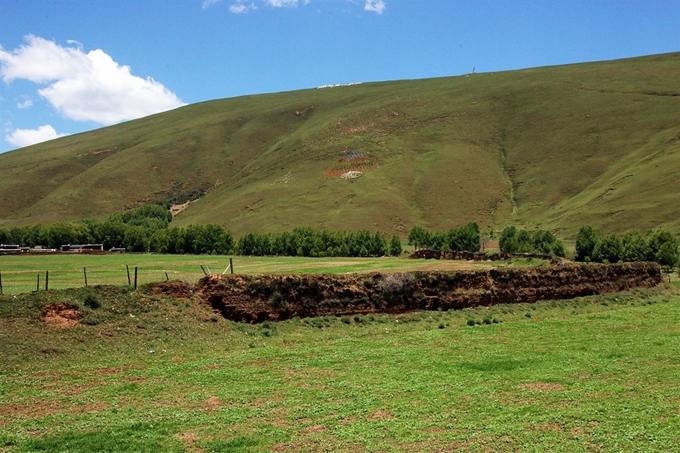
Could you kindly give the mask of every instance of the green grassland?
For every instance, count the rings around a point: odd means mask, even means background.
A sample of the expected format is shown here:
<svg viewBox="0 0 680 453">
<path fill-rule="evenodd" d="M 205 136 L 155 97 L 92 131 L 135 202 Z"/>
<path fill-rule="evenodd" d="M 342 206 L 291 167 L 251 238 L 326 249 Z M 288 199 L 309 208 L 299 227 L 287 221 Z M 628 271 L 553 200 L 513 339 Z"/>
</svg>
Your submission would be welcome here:
<svg viewBox="0 0 680 453">
<path fill-rule="evenodd" d="M 256 257 L 193 255 L 121 254 L 97 255 L 74 254 L 62 255 L 0 256 L 0 272 L 4 294 L 14 294 L 35 290 L 38 286 L 38 274 L 40 274 L 40 289 L 44 289 L 45 273 L 49 271 L 49 289 L 75 288 L 85 286 L 85 275 L 89 286 L 105 285 L 128 286 L 127 270 L 131 270 L 131 284 L 134 278 L 134 267 L 138 268 L 138 285 L 169 279 L 195 283 L 204 275 L 201 265 L 210 273 L 220 274 L 226 271 L 231 262 L 236 273 L 243 274 L 341 273 L 360 272 L 388 272 L 427 270 L 455 271 L 460 270 L 488 269 L 493 266 L 530 266 L 545 265 L 547 261 L 522 259 L 499 262 L 465 262 L 445 260 L 413 260 L 405 257 L 355 258 Z"/>
<path fill-rule="evenodd" d="M 580 226 L 587 223 L 603 233 L 660 227 L 680 233 L 680 207 L 677 202 L 680 135 L 677 114 L 680 103 L 680 53 L 623 60 L 434 79 L 377 83 L 234 98 L 201 103 L 126 123 L 60 139 L 0 155 L 0 226 L 108 216 L 112 212 L 150 202 L 178 203 L 196 198 L 174 221 L 180 225 L 209 222 L 223 224 L 237 236 L 250 231 L 284 231 L 299 226 L 334 229 L 370 229 L 403 236 L 415 224 L 441 231 L 476 220 L 485 232 L 488 225 L 497 229 L 510 223 L 556 230 L 563 238 L 574 238 Z M 368 157 L 372 165 L 359 179 L 349 181 L 326 173 L 342 167 L 338 160 L 353 149 Z"/>
<path fill-rule="evenodd" d="M 197 303 L 111 287 L 87 288 L 0 297 L 0 452 L 153 452 L 266 452 L 552 451 L 557 452 L 625 451 L 675 452 L 680 441 L 679 395 L 680 377 L 680 293 L 673 285 L 653 289 L 563 301 L 507 305 L 459 311 L 306 319 L 250 326 L 228 322 Z M 80 325 L 60 331 L 40 323 L 41 306 L 63 301 L 82 307 L 84 316 Z M 98 299 L 102 306 L 95 309 L 84 306 L 87 295 Z"/>
</svg>

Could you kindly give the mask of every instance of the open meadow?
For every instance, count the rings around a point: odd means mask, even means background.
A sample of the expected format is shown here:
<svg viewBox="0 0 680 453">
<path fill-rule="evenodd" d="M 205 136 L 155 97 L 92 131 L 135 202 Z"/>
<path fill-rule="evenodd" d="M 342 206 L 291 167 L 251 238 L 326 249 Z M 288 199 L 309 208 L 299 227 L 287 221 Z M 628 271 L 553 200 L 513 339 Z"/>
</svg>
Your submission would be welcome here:
<svg viewBox="0 0 680 453">
<path fill-rule="evenodd" d="M 151 294 L 145 286 L 134 292 L 125 287 L 94 287 L 1 296 L 0 308 L 0 452 L 157 452 L 289 452 L 538 451 L 569 452 L 618 451 L 676 451 L 680 440 L 680 331 L 680 291 L 672 284 L 657 288 L 569 300 L 493 306 L 488 308 L 381 315 L 310 318 L 254 326 L 228 322 L 194 299 L 179 300 Z M 82 308 L 82 322 L 64 330 L 46 324 L 44 306 L 55 303 L 69 303 Z"/>
<path fill-rule="evenodd" d="M 128 285 L 127 269 L 131 272 L 130 282 L 134 283 L 134 268 L 138 267 L 138 285 L 169 279 L 195 283 L 204 275 L 201 265 L 209 272 L 219 274 L 225 272 L 231 259 L 236 273 L 247 274 L 329 273 L 366 272 L 389 272 L 427 270 L 453 271 L 467 269 L 487 269 L 493 266 L 518 266 L 543 264 L 538 260 L 517 260 L 509 262 L 469 262 L 438 260 L 414 260 L 403 257 L 355 258 L 256 257 L 196 255 L 122 254 L 92 255 L 88 254 L 0 256 L 0 272 L 4 294 L 13 294 L 36 290 L 40 273 L 40 289 L 45 288 L 45 272 L 49 271 L 49 289 L 61 289 L 85 286 L 85 273 L 90 285 Z"/>
</svg>

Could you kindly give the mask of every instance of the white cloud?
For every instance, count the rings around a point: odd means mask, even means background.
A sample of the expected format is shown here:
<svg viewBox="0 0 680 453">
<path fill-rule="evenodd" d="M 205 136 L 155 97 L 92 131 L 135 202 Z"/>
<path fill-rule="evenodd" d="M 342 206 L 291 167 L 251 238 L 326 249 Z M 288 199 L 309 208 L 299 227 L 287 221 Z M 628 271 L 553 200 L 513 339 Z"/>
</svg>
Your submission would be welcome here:
<svg viewBox="0 0 680 453">
<path fill-rule="evenodd" d="M 382 14 L 386 7 L 386 4 L 384 0 L 366 0 L 366 2 L 364 8 L 367 12 L 368 11 L 374 12 L 378 14 Z"/>
<path fill-rule="evenodd" d="M 258 9 L 258 4 L 253 0 L 250 1 L 246 0 L 236 0 L 229 8 L 230 13 L 241 14 L 246 13 L 249 11 Z M 300 0 L 258 0 L 259 3 L 276 8 L 294 8 L 298 6 Z M 303 3 L 305 5 L 309 4 L 311 0 L 304 0 Z M 204 0 L 215 2 L 220 0 Z"/>
<path fill-rule="evenodd" d="M 6 142 L 18 147 L 22 147 L 54 139 L 60 137 L 67 135 L 65 134 L 58 134 L 51 125 L 43 125 L 36 129 L 17 129 L 11 134 L 5 137 Z"/>
<path fill-rule="evenodd" d="M 242 14 L 247 12 L 251 10 L 257 9 L 257 5 L 253 2 L 249 4 L 246 3 L 245 0 L 238 0 L 233 4 L 229 8 L 230 12 L 237 14 Z"/>
<path fill-rule="evenodd" d="M 202 8 L 205 9 L 217 4 L 221 1 L 219 0 L 204 0 L 202 4 Z"/>
<path fill-rule="evenodd" d="M 298 5 L 298 0 L 266 0 L 267 4 L 273 7 L 297 7 Z"/>
<path fill-rule="evenodd" d="M 16 108 L 21 109 L 28 108 L 32 106 L 33 106 L 33 101 L 30 97 L 23 96 L 21 101 L 20 101 L 16 104 Z"/>
<path fill-rule="evenodd" d="M 185 105 L 178 97 L 162 85 L 151 78 L 145 79 L 132 75 L 128 66 L 121 66 L 102 50 L 94 50 L 84 54 L 81 48 L 61 47 L 54 42 L 30 35 L 26 39 L 27 44 L 11 52 L 7 52 L 0 48 L 0 72 L 6 82 L 18 79 L 23 79 L 47 86 L 37 92 L 69 119 L 81 121 L 91 121 L 106 125 L 137 118 Z"/>
</svg>

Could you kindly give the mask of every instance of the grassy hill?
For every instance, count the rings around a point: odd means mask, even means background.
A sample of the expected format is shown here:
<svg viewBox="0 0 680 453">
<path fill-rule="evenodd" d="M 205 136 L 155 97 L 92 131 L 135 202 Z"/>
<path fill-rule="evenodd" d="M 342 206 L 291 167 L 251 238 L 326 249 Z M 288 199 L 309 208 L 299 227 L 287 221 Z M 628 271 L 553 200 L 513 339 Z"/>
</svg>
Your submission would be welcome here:
<svg viewBox="0 0 680 453">
<path fill-rule="evenodd" d="M 680 53 L 623 60 L 435 79 L 376 83 L 235 98 L 205 102 L 118 125 L 60 139 L 0 155 L 0 226 L 108 216 L 112 212 L 150 202 L 177 204 L 195 200 L 174 219 L 177 224 L 220 222 L 238 235 L 247 231 L 283 231 L 302 225 L 335 229 L 364 228 L 402 234 L 415 225 L 444 230 L 476 220 L 483 229 L 514 223 L 556 230 L 564 237 L 574 237 L 579 227 L 587 223 L 602 231 L 615 232 L 661 226 L 680 233 L 680 206 L 675 198 L 680 186 Z M 361 177 L 350 181 L 339 176 L 350 169 L 364 170 Z"/>
</svg>

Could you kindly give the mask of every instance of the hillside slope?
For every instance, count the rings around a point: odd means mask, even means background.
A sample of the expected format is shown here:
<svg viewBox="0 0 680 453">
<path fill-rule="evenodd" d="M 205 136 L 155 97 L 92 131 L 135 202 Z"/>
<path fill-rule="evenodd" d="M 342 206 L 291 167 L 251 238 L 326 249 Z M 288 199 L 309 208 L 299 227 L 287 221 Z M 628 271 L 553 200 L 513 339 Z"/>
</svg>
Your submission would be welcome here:
<svg viewBox="0 0 680 453">
<path fill-rule="evenodd" d="M 500 227 L 511 222 L 559 230 L 563 236 L 574 237 L 579 226 L 588 223 L 601 230 L 616 232 L 662 226 L 680 233 L 680 207 L 674 198 L 680 187 L 680 53 L 623 60 L 436 79 L 376 83 L 226 99 L 201 103 L 126 123 L 60 139 L 0 155 L 0 224 L 4 226 L 96 217 L 149 202 L 176 204 L 195 199 L 174 220 L 179 224 L 216 222 L 239 234 L 248 231 L 281 231 L 304 225 L 334 229 L 364 228 L 402 234 L 414 225 L 443 230 L 475 220 L 483 227 Z M 352 169 L 364 172 L 358 179 L 343 179 L 339 175 Z"/>
</svg>

